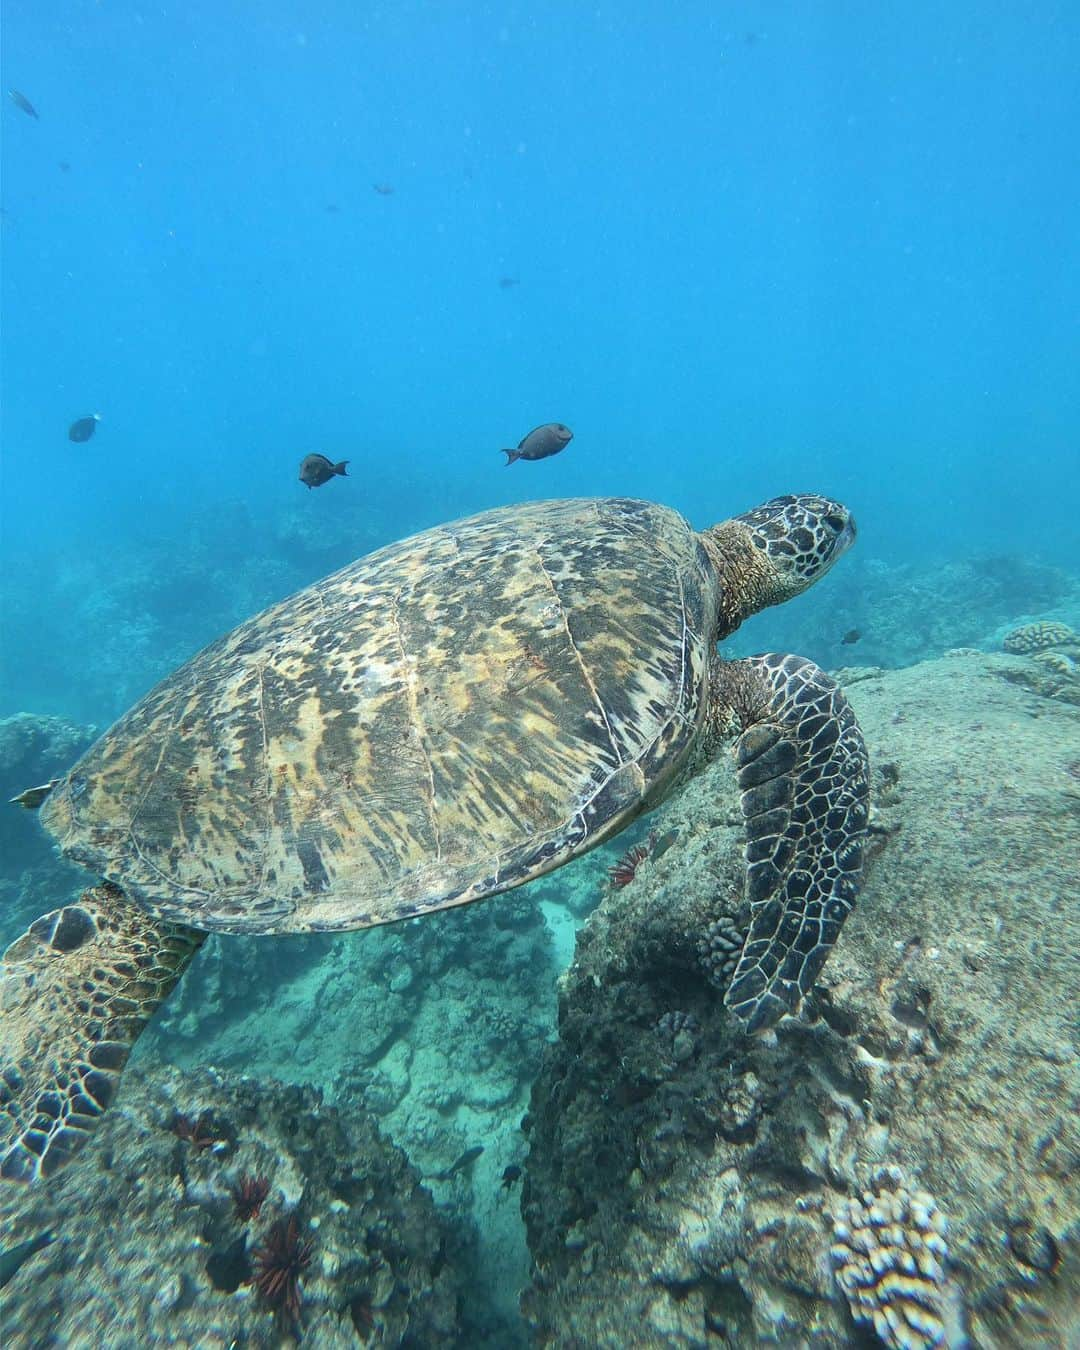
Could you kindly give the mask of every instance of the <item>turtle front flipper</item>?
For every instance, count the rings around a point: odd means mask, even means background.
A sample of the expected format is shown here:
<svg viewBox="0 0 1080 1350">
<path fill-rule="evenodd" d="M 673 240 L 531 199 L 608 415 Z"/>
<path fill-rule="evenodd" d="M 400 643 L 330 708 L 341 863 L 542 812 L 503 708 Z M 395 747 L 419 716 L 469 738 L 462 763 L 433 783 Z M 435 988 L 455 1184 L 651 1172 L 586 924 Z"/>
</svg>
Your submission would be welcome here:
<svg viewBox="0 0 1080 1350">
<path fill-rule="evenodd" d="M 85 891 L 78 901 L 41 917 L 5 951 L 0 963 L 0 1178 L 28 1183 L 57 1171 L 87 1136 L 113 1098 L 131 1047 L 158 1006 L 173 988 L 204 939 L 204 933 L 181 925 L 156 921 L 126 899 L 118 888 L 106 883 Z"/>
<path fill-rule="evenodd" d="M 716 659 L 712 674 L 710 722 L 719 729 L 736 717 L 741 732 L 734 749 L 746 829 L 747 893 L 751 922 L 724 1001 L 751 1031 L 767 1028 L 797 1007 L 814 983 L 856 899 L 860 883 L 869 793 L 868 761 L 864 741 L 852 710 L 839 686 L 815 664 L 797 656 L 768 654 L 730 662 Z"/>
</svg>

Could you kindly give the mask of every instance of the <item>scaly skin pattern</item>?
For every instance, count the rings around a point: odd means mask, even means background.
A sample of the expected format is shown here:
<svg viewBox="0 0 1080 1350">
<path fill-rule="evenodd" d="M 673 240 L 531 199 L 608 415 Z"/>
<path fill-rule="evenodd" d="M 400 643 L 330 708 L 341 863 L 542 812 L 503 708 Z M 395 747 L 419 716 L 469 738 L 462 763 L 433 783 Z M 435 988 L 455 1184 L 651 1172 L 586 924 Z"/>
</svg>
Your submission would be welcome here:
<svg viewBox="0 0 1080 1350">
<path fill-rule="evenodd" d="M 746 893 L 752 920 L 724 1000 L 752 1031 L 772 1026 L 784 1013 L 794 1011 L 812 987 L 859 893 L 869 800 L 869 767 L 865 744 L 853 712 L 838 684 L 813 663 L 798 656 L 768 654 L 727 663 L 716 657 L 711 680 L 708 741 L 724 739 L 733 718 L 741 732 L 733 749 L 746 829 Z"/>
<path fill-rule="evenodd" d="M 523 504 L 444 526 L 380 550 L 264 612 L 213 644 L 148 694 L 92 747 L 44 803 L 41 819 L 69 856 L 110 879 L 152 914 L 207 928 L 251 933 L 360 928 L 480 898 L 557 867 L 618 829 L 661 794 L 685 762 L 704 714 L 704 690 L 719 605 L 719 579 L 700 537 L 671 509 L 626 498 Z"/>
<path fill-rule="evenodd" d="M 206 935 L 186 926 L 158 923 L 127 902 L 116 888 L 107 884 L 87 890 L 78 901 L 41 917 L 6 950 L 0 963 L 0 1179 L 27 1182 L 52 1174 L 79 1146 L 113 1098 L 130 1049 L 152 1014 L 181 976 Z"/>
</svg>

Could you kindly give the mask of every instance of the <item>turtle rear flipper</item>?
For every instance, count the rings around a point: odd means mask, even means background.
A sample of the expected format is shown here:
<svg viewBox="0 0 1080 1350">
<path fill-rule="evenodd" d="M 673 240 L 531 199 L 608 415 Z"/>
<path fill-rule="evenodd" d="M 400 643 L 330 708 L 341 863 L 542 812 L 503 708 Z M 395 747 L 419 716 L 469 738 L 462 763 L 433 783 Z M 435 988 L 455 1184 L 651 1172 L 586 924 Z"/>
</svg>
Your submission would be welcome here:
<svg viewBox="0 0 1080 1350">
<path fill-rule="evenodd" d="M 113 1098 L 131 1048 L 155 1010 L 173 988 L 206 935 L 186 926 L 156 921 L 126 900 L 120 889 L 105 883 L 84 892 L 77 902 L 40 917 L 5 951 L 0 963 L 0 1178 L 28 1183 L 57 1171 L 87 1136 Z"/>
<path fill-rule="evenodd" d="M 868 763 L 864 742 L 852 709 L 836 683 L 812 662 L 796 656 L 769 654 L 731 662 L 716 661 L 713 684 L 714 714 L 719 722 L 734 713 L 743 729 L 734 749 L 746 829 L 747 893 L 752 919 L 724 1001 L 752 1032 L 769 1027 L 797 1006 L 813 985 L 858 895 L 869 797 Z"/>
</svg>

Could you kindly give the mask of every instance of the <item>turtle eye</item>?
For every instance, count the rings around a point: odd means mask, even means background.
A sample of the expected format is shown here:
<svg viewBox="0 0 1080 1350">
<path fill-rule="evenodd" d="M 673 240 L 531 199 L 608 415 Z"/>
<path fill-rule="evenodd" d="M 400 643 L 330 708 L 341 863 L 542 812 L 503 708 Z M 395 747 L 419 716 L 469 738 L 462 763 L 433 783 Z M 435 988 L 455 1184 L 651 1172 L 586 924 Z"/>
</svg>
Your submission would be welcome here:
<svg viewBox="0 0 1080 1350">
<path fill-rule="evenodd" d="M 837 533 L 842 531 L 846 523 L 842 517 L 836 514 L 829 514 L 824 517 L 824 522 L 825 526 Z"/>
</svg>

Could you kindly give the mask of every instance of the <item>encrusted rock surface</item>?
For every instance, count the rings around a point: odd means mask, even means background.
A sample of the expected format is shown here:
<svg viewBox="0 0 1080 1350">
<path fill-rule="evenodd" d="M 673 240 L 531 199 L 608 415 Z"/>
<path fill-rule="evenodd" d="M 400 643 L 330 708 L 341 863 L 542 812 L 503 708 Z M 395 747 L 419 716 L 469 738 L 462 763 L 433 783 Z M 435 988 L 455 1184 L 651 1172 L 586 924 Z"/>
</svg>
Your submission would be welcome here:
<svg viewBox="0 0 1080 1350">
<path fill-rule="evenodd" d="M 430 1197 L 402 1151 L 384 1139 L 364 1112 L 338 1113 L 310 1089 L 198 1071 L 147 1069 L 127 1075 L 118 1098 L 83 1151 L 45 1187 L 0 1189 L 0 1247 L 4 1250 L 51 1229 L 57 1240 L 28 1259 L 3 1290 L 0 1339 L 6 1350 L 103 1346 L 280 1347 L 297 1341 L 316 1347 L 355 1347 L 365 1344 L 426 1347 L 469 1343 L 459 1318 L 461 1283 L 457 1259 Z M 311 1243 L 298 1324 L 276 1313 L 250 1281 L 254 1253 L 278 1220 L 295 1216 L 300 1240 Z M 256 1218 L 238 1216 L 233 1192 L 243 1176 L 266 1176 L 270 1189 Z M 196 1121 L 204 1147 L 179 1136 L 178 1116 Z"/>
<path fill-rule="evenodd" d="M 560 997 L 560 1032 L 533 1090 L 523 1208 L 537 1273 L 524 1305 L 539 1344 L 566 1347 L 873 1346 L 875 1334 L 856 1325 L 835 1273 L 834 1227 L 884 1168 L 900 1168 L 918 1204 L 948 1215 L 948 1254 L 941 1267 L 955 1298 L 940 1344 L 1023 1350 L 1080 1345 L 1080 1078 L 1075 1011 L 1080 997 L 1080 786 L 1076 778 L 1080 711 L 1010 682 L 1019 658 L 971 653 L 894 672 L 869 669 L 843 672 L 871 750 L 874 774 L 871 859 L 865 892 L 803 1013 L 763 1038 L 745 1038 L 722 1008 L 703 934 L 739 909 L 739 815 L 729 764 L 716 765 L 658 813 L 657 828 L 679 827 L 679 845 L 604 902 L 585 925 Z M 680 1057 L 656 1024 L 672 1012 L 697 1020 L 690 1052 Z"/>
</svg>

